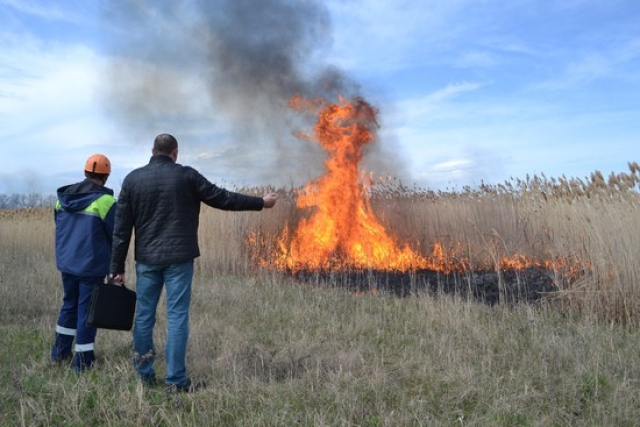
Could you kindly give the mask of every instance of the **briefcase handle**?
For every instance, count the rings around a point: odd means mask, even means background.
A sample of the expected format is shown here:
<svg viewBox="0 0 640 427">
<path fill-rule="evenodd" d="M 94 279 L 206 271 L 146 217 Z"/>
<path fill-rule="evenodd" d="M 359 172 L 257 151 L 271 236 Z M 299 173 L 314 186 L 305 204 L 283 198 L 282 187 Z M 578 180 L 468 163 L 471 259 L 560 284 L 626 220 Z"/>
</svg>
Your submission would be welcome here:
<svg viewBox="0 0 640 427">
<path fill-rule="evenodd" d="M 109 273 L 106 277 L 105 275 L 104 282 L 102 283 L 106 284 L 118 286 L 122 286 L 124 288 L 128 289 L 124 282 L 120 284 L 116 282 L 115 282 L 114 278 L 115 277 L 110 274 Z"/>
</svg>

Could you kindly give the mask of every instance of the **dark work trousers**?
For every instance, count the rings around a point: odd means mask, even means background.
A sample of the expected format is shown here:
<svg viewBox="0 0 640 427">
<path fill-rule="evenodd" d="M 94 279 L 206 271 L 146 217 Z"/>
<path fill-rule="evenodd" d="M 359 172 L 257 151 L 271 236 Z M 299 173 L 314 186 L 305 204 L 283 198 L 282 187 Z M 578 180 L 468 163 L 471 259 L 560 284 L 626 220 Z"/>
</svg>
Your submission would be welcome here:
<svg viewBox="0 0 640 427">
<path fill-rule="evenodd" d="M 93 359 L 94 342 L 97 330 L 93 327 L 86 326 L 86 320 L 89 309 L 93 287 L 103 282 L 104 277 L 84 277 L 62 273 L 63 290 L 64 290 L 63 302 L 56 325 L 56 337 L 51 354 L 53 360 L 58 361 L 71 358 L 74 350 L 80 356 L 89 356 L 85 363 L 92 364 Z M 83 366 L 85 357 L 80 357 Z M 74 339 L 75 337 L 75 347 L 72 349 Z"/>
</svg>

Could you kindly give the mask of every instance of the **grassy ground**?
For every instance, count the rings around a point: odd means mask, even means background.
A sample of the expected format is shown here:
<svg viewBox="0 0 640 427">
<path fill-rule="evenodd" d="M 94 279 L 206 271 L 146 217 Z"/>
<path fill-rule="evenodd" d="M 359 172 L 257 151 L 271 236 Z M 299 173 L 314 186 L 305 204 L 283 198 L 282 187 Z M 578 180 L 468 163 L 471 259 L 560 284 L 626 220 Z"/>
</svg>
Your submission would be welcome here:
<svg viewBox="0 0 640 427">
<path fill-rule="evenodd" d="M 222 277 L 197 277 L 192 314 L 192 331 L 188 360 L 191 375 L 206 380 L 208 388 L 190 395 L 170 395 L 159 389 L 147 389 L 135 380 L 130 364 L 130 332 L 100 331 L 97 340 L 99 364 L 93 372 L 80 375 L 63 366 L 50 367 L 48 358 L 55 322 L 55 281 L 48 282 L 47 300 L 38 302 L 52 307 L 35 316 L 21 316 L 5 304 L 3 311 L 8 310 L 0 335 L 0 408 L 0 425 L 57 426 L 105 425 L 110 426 L 198 426 L 202 425 L 275 426 L 305 425 L 310 426 L 573 426 L 640 425 L 640 341 L 637 331 L 620 326 L 599 324 L 562 316 L 551 309 L 489 307 L 444 296 L 399 299 L 382 295 L 355 296 L 338 289 L 295 285 L 272 277 L 254 278 Z M 156 337 L 161 352 L 164 340 L 164 319 L 160 316 Z M 160 375 L 165 371 L 162 355 L 156 364 Z M 10 295 L 3 285 L 3 301 Z"/>
</svg>

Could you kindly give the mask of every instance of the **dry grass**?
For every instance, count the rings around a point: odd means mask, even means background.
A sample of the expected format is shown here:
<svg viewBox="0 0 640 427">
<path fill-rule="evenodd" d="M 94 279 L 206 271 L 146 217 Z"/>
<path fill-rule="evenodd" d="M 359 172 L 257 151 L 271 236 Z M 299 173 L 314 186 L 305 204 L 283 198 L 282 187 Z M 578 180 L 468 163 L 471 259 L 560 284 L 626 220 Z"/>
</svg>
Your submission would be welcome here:
<svg viewBox="0 0 640 427">
<path fill-rule="evenodd" d="M 595 172 L 588 180 L 536 177 L 518 180 L 495 186 L 483 186 L 477 190 L 466 189 L 455 193 L 436 193 L 398 187 L 384 188 L 373 201 L 388 229 L 427 252 L 438 241 L 448 250 L 469 258 L 474 265 L 490 264 L 492 259 L 520 254 L 535 260 L 565 259 L 575 264 L 581 273 L 578 279 L 560 293 L 562 303 L 568 310 L 580 312 L 606 321 L 639 324 L 638 282 L 640 267 L 634 260 L 640 259 L 640 245 L 636 244 L 634 230 L 640 229 L 638 182 L 640 169 L 636 163 L 629 163 L 630 173 L 611 175 L 606 181 L 600 172 Z"/>
<path fill-rule="evenodd" d="M 250 258 L 274 252 L 273 242 L 287 224 L 294 225 L 301 218 L 290 191 L 273 210 L 260 213 L 228 213 L 204 208 L 201 220 L 201 257 L 197 261 L 188 362 L 191 375 L 205 378 L 210 387 L 195 395 L 173 396 L 144 388 L 135 381 L 130 366 L 130 332 L 100 331 L 97 340 L 99 364 L 93 373 L 78 376 L 64 367 L 50 368 L 47 360 L 62 291 L 53 253 L 53 220 L 50 208 L 0 212 L 0 366 L 0 425 L 67 426 L 93 425 L 140 426 L 252 425 L 365 426 L 537 426 L 560 425 L 591 426 L 635 426 L 640 418 L 640 350 L 636 259 L 640 256 L 632 231 L 638 229 L 637 165 L 630 164 L 631 173 L 604 178 L 597 172 L 587 181 L 538 178 L 453 193 L 436 193 L 387 184 L 378 184 L 372 202 L 377 215 L 391 233 L 426 253 L 438 242 L 478 263 L 496 256 L 520 254 L 543 259 L 567 257 L 577 260 L 587 273 L 559 294 L 561 304 L 545 307 L 491 307 L 447 296 L 396 298 L 384 294 L 356 296 L 341 289 L 297 283 L 273 271 L 256 269 Z M 165 317 L 161 312 L 155 334 L 159 349 L 163 349 Z M 246 242 L 252 234 L 260 244 L 251 248 Z M 161 375 L 165 364 L 161 355 L 157 368 Z"/>
</svg>

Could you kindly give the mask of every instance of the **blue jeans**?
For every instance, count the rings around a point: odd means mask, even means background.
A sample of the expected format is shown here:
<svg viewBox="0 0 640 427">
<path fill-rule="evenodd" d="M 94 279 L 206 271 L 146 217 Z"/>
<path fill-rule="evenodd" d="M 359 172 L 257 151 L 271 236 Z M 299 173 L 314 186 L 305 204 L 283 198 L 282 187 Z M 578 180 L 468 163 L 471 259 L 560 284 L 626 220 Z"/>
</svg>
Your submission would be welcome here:
<svg viewBox="0 0 640 427">
<path fill-rule="evenodd" d="M 157 306 L 164 286 L 166 290 L 167 322 L 167 335 L 165 347 L 166 369 L 165 383 L 169 385 L 185 385 L 187 381 L 186 368 L 186 350 L 189 333 L 189 312 L 191 297 L 191 288 L 195 262 L 191 260 L 185 263 L 157 265 L 136 263 L 136 284 L 137 300 L 133 334 L 134 342 L 134 366 L 139 377 L 144 381 L 155 381 L 155 372 L 153 368 L 156 353 L 153 338 L 153 330 L 155 325 Z"/>
</svg>

